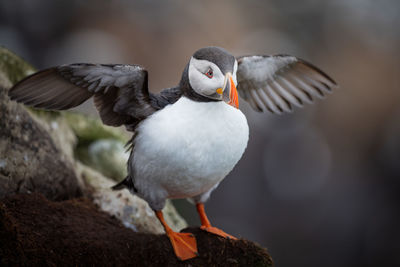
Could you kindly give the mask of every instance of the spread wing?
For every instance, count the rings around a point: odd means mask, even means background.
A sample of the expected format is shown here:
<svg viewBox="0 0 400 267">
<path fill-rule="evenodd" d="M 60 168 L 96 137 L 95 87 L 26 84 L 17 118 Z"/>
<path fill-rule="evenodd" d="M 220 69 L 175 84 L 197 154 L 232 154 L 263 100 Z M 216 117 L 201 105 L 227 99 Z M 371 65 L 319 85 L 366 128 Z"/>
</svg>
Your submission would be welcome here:
<svg viewBox="0 0 400 267">
<path fill-rule="evenodd" d="M 63 65 L 43 70 L 29 76 L 18 83 L 9 91 L 9 95 L 12 99 L 34 107 L 57 110 L 62 110 L 71 108 L 79 105 L 91 97 L 94 96 L 94 103 L 104 124 L 113 126 L 128 125 L 134 125 L 139 121 L 156 111 L 155 107 L 151 105 L 150 96 L 148 90 L 148 75 L 146 70 L 139 66 L 135 65 L 122 65 L 118 64 L 114 65 L 92 64 L 72 64 L 70 65 Z"/>
<path fill-rule="evenodd" d="M 284 55 L 276 55 L 272 56 L 246 56 L 238 59 L 238 68 L 237 72 L 238 90 L 240 96 L 250 103 L 253 109 L 261 112 L 267 110 L 273 113 L 280 114 L 284 112 L 291 112 L 294 106 L 302 107 L 306 103 L 312 103 L 315 98 L 324 98 L 327 93 L 331 93 L 332 89 L 337 87 L 335 81 L 322 71 L 308 62 L 292 56 Z"/>
</svg>

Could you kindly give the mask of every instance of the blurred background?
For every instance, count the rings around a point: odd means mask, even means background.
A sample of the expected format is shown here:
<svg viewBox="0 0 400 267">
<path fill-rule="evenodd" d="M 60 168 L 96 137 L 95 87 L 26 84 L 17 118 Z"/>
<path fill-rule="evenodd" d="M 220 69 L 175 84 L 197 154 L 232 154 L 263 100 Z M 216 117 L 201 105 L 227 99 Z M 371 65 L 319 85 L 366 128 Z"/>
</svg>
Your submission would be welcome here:
<svg viewBox="0 0 400 267">
<path fill-rule="evenodd" d="M 56 1 L 5 0 L 0 2 L 0 44 L 14 51 L 38 68 L 75 62 L 112 63 L 137 63 L 149 69 L 150 86 L 152 93 L 176 85 L 179 81 L 183 70 L 193 52 L 201 47 L 214 45 L 223 47 L 235 55 L 258 54 L 291 54 L 307 60 L 318 66 L 336 80 L 340 87 L 324 101 L 317 100 L 315 104 L 292 114 L 279 116 L 253 112 L 244 101 L 240 102 L 241 108 L 248 118 L 250 129 L 250 141 L 245 155 L 232 172 L 212 195 L 205 207 L 213 224 L 236 236 L 255 241 L 268 248 L 278 266 L 387 266 L 400 265 L 400 87 L 400 63 L 398 51 L 400 44 L 400 2 L 396 0 L 376 1 L 371 0 L 301 1 L 276 0 L 262 1 L 157 1 L 151 0 L 129 1 Z M 194 207 L 184 201 L 177 201 L 179 208 L 190 224 L 199 225 Z M 89 102 L 80 110 L 98 116 Z"/>
</svg>

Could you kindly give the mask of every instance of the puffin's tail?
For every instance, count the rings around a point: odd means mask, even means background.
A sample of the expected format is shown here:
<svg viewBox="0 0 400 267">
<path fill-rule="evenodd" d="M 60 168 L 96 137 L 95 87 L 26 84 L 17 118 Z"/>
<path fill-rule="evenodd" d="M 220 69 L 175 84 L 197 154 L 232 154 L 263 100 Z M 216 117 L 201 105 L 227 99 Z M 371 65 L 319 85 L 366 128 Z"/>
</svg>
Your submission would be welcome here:
<svg viewBox="0 0 400 267">
<path fill-rule="evenodd" d="M 134 185 L 132 178 L 129 176 L 128 176 L 122 180 L 122 181 L 115 185 L 111 187 L 114 190 L 120 190 L 126 188 L 132 192 L 137 192 L 137 190 Z"/>
</svg>

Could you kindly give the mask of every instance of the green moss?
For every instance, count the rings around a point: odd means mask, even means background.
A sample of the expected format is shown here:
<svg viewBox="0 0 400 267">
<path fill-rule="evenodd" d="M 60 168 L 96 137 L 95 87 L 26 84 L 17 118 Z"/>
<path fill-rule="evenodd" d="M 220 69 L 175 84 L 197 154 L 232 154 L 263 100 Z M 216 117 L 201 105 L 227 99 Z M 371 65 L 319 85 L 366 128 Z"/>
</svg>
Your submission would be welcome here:
<svg viewBox="0 0 400 267">
<path fill-rule="evenodd" d="M 55 120 L 62 120 L 66 122 L 76 135 L 78 139 L 79 145 L 86 146 L 95 141 L 101 139 L 115 139 L 125 143 L 129 140 L 130 136 L 129 134 L 121 128 L 110 127 L 103 124 L 100 119 L 83 114 L 72 111 L 51 111 L 40 109 L 33 108 L 29 108 L 30 111 L 38 117 L 48 122 Z"/>
<path fill-rule="evenodd" d="M 64 118 L 70 126 L 77 136 L 79 141 L 79 145 L 85 145 L 89 144 L 94 141 L 100 139 L 115 139 L 125 143 L 129 140 L 129 134 L 122 129 L 108 126 L 104 125 L 99 119 L 90 117 L 90 116 L 82 114 L 71 112 L 66 112 L 62 114 Z"/>
<path fill-rule="evenodd" d="M 27 107 L 29 111 L 35 115 L 35 116 L 39 117 L 44 120 L 48 122 L 61 117 L 62 116 L 62 112 L 58 111 L 54 111 L 48 110 L 40 109 L 29 107 Z"/>
<path fill-rule="evenodd" d="M 124 147 L 124 143 L 114 139 L 99 139 L 90 144 L 89 147 L 80 147 L 79 145 L 75 152 L 75 157 L 85 164 L 97 170 L 106 176 L 111 178 L 117 181 L 119 181 L 125 178 L 127 174 L 127 162 L 129 155 Z"/>
<path fill-rule="evenodd" d="M 124 146 L 131 136 L 121 128 L 116 128 L 103 125 L 99 119 L 75 112 L 67 111 L 62 112 L 31 109 L 30 111 L 36 116 L 50 125 L 56 121 L 59 125 L 66 125 L 73 133 L 76 137 L 77 142 L 74 147 L 74 157 L 89 166 L 99 171 L 105 175 L 118 181 L 126 177 L 126 163 L 128 155 L 125 151 Z"/>
<path fill-rule="evenodd" d="M 25 77 L 35 72 L 35 68 L 18 56 L 9 50 L 5 48 L 0 46 L 0 70 L 10 81 L 13 84 L 21 80 Z"/>
</svg>

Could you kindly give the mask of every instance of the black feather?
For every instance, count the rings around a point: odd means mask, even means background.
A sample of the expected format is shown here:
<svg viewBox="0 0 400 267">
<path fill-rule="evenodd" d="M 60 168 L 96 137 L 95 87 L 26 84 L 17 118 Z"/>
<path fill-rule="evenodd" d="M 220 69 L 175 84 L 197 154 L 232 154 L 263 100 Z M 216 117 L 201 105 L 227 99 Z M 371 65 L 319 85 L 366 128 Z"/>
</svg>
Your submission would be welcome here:
<svg viewBox="0 0 400 267">
<path fill-rule="evenodd" d="M 137 192 L 137 189 L 136 189 L 130 176 L 125 177 L 122 181 L 115 185 L 111 187 L 114 190 L 121 190 L 126 188 L 127 189 L 134 192 Z"/>
</svg>

